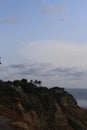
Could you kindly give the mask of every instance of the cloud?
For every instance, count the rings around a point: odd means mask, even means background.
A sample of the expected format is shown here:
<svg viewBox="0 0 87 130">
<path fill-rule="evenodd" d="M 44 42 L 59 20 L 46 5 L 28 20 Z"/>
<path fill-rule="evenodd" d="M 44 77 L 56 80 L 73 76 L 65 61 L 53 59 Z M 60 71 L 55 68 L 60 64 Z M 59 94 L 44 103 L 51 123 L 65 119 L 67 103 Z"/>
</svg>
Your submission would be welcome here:
<svg viewBox="0 0 87 130">
<path fill-rule="evenodd" d="M 67 88 L 87 88 L 87 62 L 86 58 L 87 52 L 87 45 L 80 44 L 62 41 L 54 40 L 39 40 L 41 41 L 24 42 L 24 45 L 23 42 L 21 48 L 18 48 L 18 55 L 26 61 L 27 61 L 27 63 L 19 64 L 14 64 L 6 66 L 3 66 L 3 63 L 0 67 L 0 73 L 1 71 L 0 79 L 9 80 L 9 79 L 11 80 L 18 79 L 27 78 L 28 80 L 33 79 L 41 80 L 44 86 L 52 87 L 53 86 L 59 86 Z"/>
<path fill-rule="evenodd" d="M 20 75 L 29 76 L 31 75 L 32 76 L 41 77 L 45 74 L 48 69 L 48 67 L 49 69 L 51 65 L 49 64 L 43 64 L 38 63 L 34 64 L 29 64 L 21 65 L 26 67 L 22 68 L 18 68 L 19 70 L 20 71 L 16 74 Z M 17 66 L 18 66 L 18 65 L 17 64 Z"/>
<path fill-rule="evenodd" d="M 49 64 L 43 64 L 37 63 L 39 64 L 36 63 L 34 64 L 14 64 L 6 66 L 1 65 L 0 69 L 1 75 L 0 74 L 0 79 L 7 80 L 12 80 L 25 78 L 29 80 L 34 79 L 41 80 L 42 82 L 43 76 L 46 72 L 50 66 Z"/>
<path fill-rule="evenodd" d="M 41 13 L 46 14 L 52 14 L 59 13 L 63 13 L 67 12 L 68 8 L 68 6 L 66 5 L 62 5 L 64 6 L 58 7 L 54 6 L 42 8 L 41 11 Z"/>
<path fill-rule="evenodd" d="M 76 30 L 80 29 L 80 27 L 79 23 L 72 23 L 74 24 L 70 24 L 69 27 L 72 29 Z"/>
<path fill-rule="evenodd" d="M 70 67 L 75 66 L 85 68 L 87 68 L 87 62 L 86 58 L 87 52 L 87 45 L 83 45 L 76 43 L 72 42 L 74 43 L 64 41 L 63 43 L 63 41 L 53 40 L 54 41 L 47 40 L 43 40 L 41 41 L 35 41 L 24 43 L 22 47 L 18 50 L 18 55 L 19 55 L 25 59 L 26 60 L 31 62 L 35 62 L 50 63 L 54 65 L 55 66 L 59 66 Z"/>
<path fill-rule="evenodd" d="M 77 80 L 83 79 L 86 75 L 87 77 L 87 72 L 85 73 L 86 72 L 76 67 L 69 67 L 71 68 L 67 67 L 66 68 L 62 67 L 59 67 L 57 68 L 56 68 L 52 70 L 51 69 L 51 73 L 55 74 L 56 75 L 62 75 L 66 77 L 64 78 Z"/>
<path fill-rule="evenodd" d="M 14 64 L 10 65 L 11 68 L 16 69 L 21 69 L 25 68 L 25 65 L 23 64 Z"/>
<path fill-rule="evenodd" d="M 7 17 L 0 20 L 1 23 L 8 24 L 13 24 L 19 22 L 23 20 L 23 17 L 19 16 L 17 17 Z"/>
<path fill-rule="evenodd" d="M 32 80 L 38 79 L 36 80 L 41 80 L 44 86 L 52 87 L 54 86 L 69 87 L 73 88 L 71 87 L 86 87 L 87 81 L 87 69 L 83 70 L 77 67 L 60 67 L 58 66 L 57 68 L 52 66 L 53 65 L 42 63 L 44 64 L 36 63 L 34 64 L 14 64 L 6 66 L 1 66 L 0 68 L 1 76 L 0 74 L 0 79 L 7 80 L 12 80 L 25 78 L 29 80 L 34 79 Z"/>
<path fill-rule="evenodd" d="M 59 22 L 63 22 L 67 20 L 69 18 L 67 17 L 63 17 L 59 18 L 46 22 L 45 26 L 46 24 L 46 27 L 50 27 L 59 23 Z"/>
<path fill-rule="evenodd" d="M 64 17 L 57 19 L 57 22 L 60 21 L 58 22 L 62 22 L 68 19 L 68 17 Z"/>
</svg>

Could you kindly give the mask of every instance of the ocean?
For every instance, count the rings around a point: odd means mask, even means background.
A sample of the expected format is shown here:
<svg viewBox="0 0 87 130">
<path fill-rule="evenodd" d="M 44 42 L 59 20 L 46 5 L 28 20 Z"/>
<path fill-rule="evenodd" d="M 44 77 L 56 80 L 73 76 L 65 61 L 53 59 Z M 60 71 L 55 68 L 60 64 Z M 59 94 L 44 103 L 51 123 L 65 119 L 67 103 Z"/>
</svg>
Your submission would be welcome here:
<svg viewBox="0 0 87 130">
<path fill-rule="evenodd" d="M 78 88 L 80 89 L 74 88 L 72 89 L 65 89 L 65 90 L 74 96 L 77 102 L 80 107 L 87 108 L 87 89 L 82 89 Z"/>
</svg>

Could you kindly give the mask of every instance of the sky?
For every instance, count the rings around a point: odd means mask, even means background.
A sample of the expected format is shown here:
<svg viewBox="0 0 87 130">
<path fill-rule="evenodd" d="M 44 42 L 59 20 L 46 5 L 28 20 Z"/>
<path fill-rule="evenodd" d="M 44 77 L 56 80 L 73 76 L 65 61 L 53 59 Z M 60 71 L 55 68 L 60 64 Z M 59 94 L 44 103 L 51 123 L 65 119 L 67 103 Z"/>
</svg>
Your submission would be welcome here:
<svg viewBox="0 0 87 130">
<path fill-rule="evenodd" d="M 33 79 L 41 80 L 43 85 L 50 87 L 55 86 L 59 86 L 67 88 L 87 88 L 87 57 L 86 59 L 87 53 L 87 0 L 30 0 L 0 0 L 0 54 L 2 63 L 0 66 L 0 79 L 5 80 L 12 80 L 25 78 L 29 80 Z"/>
</svg>

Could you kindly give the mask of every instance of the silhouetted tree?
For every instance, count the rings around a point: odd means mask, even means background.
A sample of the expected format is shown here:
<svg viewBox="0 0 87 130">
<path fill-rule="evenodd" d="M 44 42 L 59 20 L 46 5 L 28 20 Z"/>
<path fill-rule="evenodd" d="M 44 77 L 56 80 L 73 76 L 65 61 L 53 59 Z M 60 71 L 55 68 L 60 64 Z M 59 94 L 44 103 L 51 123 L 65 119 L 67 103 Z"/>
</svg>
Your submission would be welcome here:
<svg viewBox="0 0 87 130">
<path fill-rule="evenodd" d="M 20 82 L 21 89 L 22 88 L 25 92 L 25 90 L 28 86 L 28 84 L 27 79 L 22 79 Z"/>
<path fill-rule="evenodd" d="M 37 80 L 35 80 L 34 83 L 34 85 L 39 86 L 41 85 L 41 81 Z"/>
<path fill-rule="evenodd" d="M 19 87 L 20 85 L 20 81 L 18 80 L 14 80 L 13 83 L 14 88 L 15 87 Z"/>
</svg>

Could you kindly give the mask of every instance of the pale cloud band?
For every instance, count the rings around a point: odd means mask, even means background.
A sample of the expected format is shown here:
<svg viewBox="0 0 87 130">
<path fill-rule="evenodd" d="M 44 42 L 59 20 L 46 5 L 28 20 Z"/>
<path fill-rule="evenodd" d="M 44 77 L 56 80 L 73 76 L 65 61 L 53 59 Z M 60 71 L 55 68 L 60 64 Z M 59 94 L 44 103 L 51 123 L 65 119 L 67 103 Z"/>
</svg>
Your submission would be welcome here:
<svg viewBox="0 0 87 130">
<path fill-rule="evenodd" d="M 1 76 L 0 74 L 0 79 L 7 80 L 12 80 L 25 78 L 29 80 L 34 79 L 32 80 L 38 79 L 36 80 L 41 80 L 43 84 L 44 85 L 49 87 L 58 86 L 69 88 L 71 87 L 72 88 L 78 87 L 78 88 L 82 87 L 86 87 L 87 81 L 87 70 L 83 70 L 79 68 L 75 67 L 58 67 L 56 68 L 49 64 L 44 64 L 46 63 L 40 64 L 41 63 L 38 63 L 34 64 L 16 64 L 5 66 L 1 66 L 0 68 Z"/>
<path fill-rule="evenodd" d="M 18 50 L 19 55 L 20 55 L 26 59 L 27 60 L 37 62 L 51 63 L 52 64 L 55 66 L 60 66 L 69 67 L 76 66 L 84 68 L 87 68 L 87 62 L 86 58 L 87 52 L 87 45 L 78 45 L 77 43 L 73 43 L 62 41 L 63 42 L 56 40 L 51 41 L 49 40 L 44 40 L 40 41 L 35 41 L 24 43 L 22 47 Z"/>
<path fill-rule="evenodd" d="M 83 88 L 81 87 L 86 88 L 87 86 L 87 62 L 86 58 L 87 52 L 87 46 L 85 45 L 79 45 L 76 43 L 72 43 L 63 41 L 53 40 L 42 40 L 40 41 L 24 42 L 24 44 L 22 44 L 21 48 L 18 49 L 18 56 L 19 54 L 21 58 L 26 59 L 24 60 L 28 62 L 26 63 L 20 64 L 16 64 L 5 66 L 1 65 L 0 69 L 1 75 L 0 74 L 0 79 L 9 80 L 19 79 L 26 78 L 30 80 L 30 79 L 34 79 L 41 80 L 44 85 L 49 87 L 56 86 L 66 87 L 76 88 L 74 87 Z"/>
</svg>

